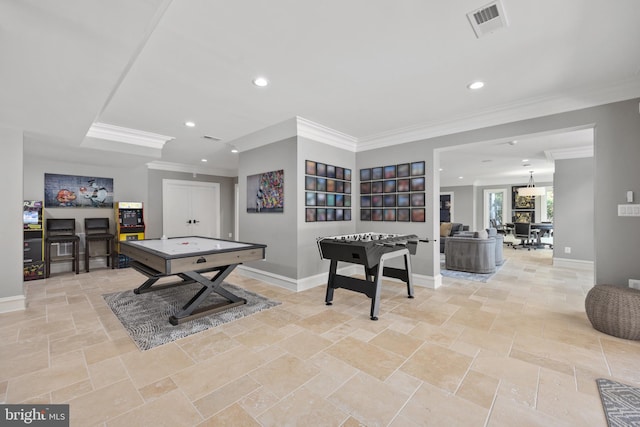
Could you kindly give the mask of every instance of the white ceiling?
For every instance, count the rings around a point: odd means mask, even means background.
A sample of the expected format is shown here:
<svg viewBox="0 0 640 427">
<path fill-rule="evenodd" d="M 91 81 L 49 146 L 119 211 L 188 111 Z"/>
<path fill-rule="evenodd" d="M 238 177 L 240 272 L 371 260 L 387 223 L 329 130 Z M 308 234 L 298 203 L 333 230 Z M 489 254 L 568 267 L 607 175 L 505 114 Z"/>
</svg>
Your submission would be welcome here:
<svg viewBox="0 0 640 427">
<path fill-rule="evenodd" d="M 25 129 L 25 154 L 98 164 L 105 163 L 128 167 L 158 161 L 205 173 L 234 175 L 238 156 L 229 152 L 235 139 L 298 116 L 353 137 L 355 150 L 550 114 L 640 96 L 640 2 L 636 0 L 548 0 L 530 1 L 502 0 L 510 26 L 477 39 L 465 14 L 485 4 L 485 0 L 459 0 L 454 2 L 363 0 L 340 1 L 252 0 L 109 0 L 1 0 L 0 5 L 0 86 L 0 123 Z M 496 140 L 460 151 L 442 153 L 442 185 L 481 184 L 503 179 L 495 174 L 527 176 L 530 169 L 543 176 L 554 164 L 545 161 L 544 150 L 593 144 L 590 130 L 553 137 L 548 135 L 523 138 L 515 147 Z M 95 122 L 174 137 L 159 150 L 84 137 Z M 465 86 L 478 78 L 487 82 L 484 89 L 472 93 Z M 266 88 L 257 88 L 250 81 L 260 74 L 272 83 Z M 203 138 L 204 134 L 221 138 L 218 143 Z M 520 165 L 523 158 L 532 160 L 531 168 Z M 194 120 L 196 128 L 184 127 L 185 120 Z"/>
</svg>

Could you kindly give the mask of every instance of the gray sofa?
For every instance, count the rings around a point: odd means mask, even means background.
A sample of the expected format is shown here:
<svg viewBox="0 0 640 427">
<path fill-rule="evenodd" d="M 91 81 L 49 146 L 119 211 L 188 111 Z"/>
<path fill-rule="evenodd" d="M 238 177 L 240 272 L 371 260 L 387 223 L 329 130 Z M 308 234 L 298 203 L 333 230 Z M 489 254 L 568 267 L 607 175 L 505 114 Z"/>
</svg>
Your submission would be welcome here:
<svg viewBox="0 0 640 427">
<path fill-rule="evenodd" d="M 496 266 L 504 264 L 502 249 L 504 236 L 498 235 L 496 229 L 489 229 L 478 232 L 460 232 L 455 236 L 446 238 L 445 243 L 445 268 L 448 270 L 453 270 L 477 273 L 492 273 L 496 271 Z"/>
<path fill-rule="evenodd" d="M 459 223 L 441 223 L 440 242 L 440 253 L 445 253 L 445 241 L 447 237 L 451 237 L 465 230 L 468 230 L 468 226 L 464 226 L 463 224 Z M 444 230 L 448 228 L 448 224 L 452 224 L 447 234 L 443 234 Z"/>
</svg>

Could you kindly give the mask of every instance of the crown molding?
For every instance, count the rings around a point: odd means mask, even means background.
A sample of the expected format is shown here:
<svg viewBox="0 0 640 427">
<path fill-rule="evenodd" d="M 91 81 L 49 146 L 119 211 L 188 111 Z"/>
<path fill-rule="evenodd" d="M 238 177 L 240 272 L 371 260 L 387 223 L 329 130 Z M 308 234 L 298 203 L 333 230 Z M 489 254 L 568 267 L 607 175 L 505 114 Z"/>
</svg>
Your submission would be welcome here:
<svg viewBox="0 0 640 427">
<path fill-rule="evenodd" d="M 560 149 L 545 150 L 544 152 L 547 159 L 551 161 L 567 159 L 585 158 L 594 157 L 594 150 L 593 145 L 589 145 L 591 146 L 586 146 L 570 148 Z"/>
<path fill-rule="evenodd" d="M 297 136 L 296 118 L 294 117 L 289 119 L 232 140 L 228 141 L 227 144 L 234 146 L 241 152 L 247 151 L 253 149 L 286 139 Z"/>
<path fill-rule="evenodd" d="M 184 165 L 186 164 L 159 161 L 153 161 L 146 164 L 148 169 L 187 173 L 218 176 L 231 177 L 237 177 L 237 170 L 233 169 L 208 168 L 200 166 Z"/>
<path fill-rule="evenodd" d="M 567 91 L 563 95 L 532 98 L 483 110 L 474 114 L 462 115 L 451 120 L 437 121 L 390 131 L 358 139 L 357 144 L 357 151 L 364 151 L 447 135 L 524 120 L 577 110 L 640 97 L 640 80 L 637 76 L 605 86 L 585 88 L 574 88 Z"/>
<path fill-rule="evenodd" d="M 175 139 L 174 137 L 128 128 L 102 123 L 93 123 L 86 135 L 87 137 L 120 142 L 150 148 L 161 150 L 166 142 Z"/>
<path fill-rule="evenodd" d="M 311 121 L 300 116 L 296 116 L 297 130 L 297 136 L 306 138 L 332 146 L 350 151 L 355 152 L 357 148 L 358 139 L 352 136 Z"/>
</svg>

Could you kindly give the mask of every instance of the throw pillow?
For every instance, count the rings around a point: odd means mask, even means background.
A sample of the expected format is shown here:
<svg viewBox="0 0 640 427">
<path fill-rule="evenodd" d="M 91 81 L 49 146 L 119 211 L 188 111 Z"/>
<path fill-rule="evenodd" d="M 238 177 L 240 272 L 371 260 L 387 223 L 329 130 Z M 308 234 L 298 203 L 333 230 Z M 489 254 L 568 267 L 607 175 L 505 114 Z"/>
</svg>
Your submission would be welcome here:
<svg viewBox="0 0 640 427">
<path fill-rule="evenodd" d="M 452 223 L 450 223 L 444 222 L 446 223 L 441 223 L 440 228 L 440 236 L 442 237 L 446 237 L 450 235 L 452 226 Z"/>
<path fill-rule="evenodd" d="M 486 239 L 488 238 L 488 234 L 486 230 L 482 230 L 474 232 L 474 238 Z"/>
</svg>

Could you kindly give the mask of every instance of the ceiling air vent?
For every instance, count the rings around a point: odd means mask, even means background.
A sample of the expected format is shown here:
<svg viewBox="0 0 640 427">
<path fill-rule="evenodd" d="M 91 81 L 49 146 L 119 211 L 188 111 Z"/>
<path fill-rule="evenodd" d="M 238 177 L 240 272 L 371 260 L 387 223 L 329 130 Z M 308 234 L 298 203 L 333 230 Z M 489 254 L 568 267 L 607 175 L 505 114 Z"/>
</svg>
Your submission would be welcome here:
<svg viewBox="0 0 640 427">
<path fill-rule="evenodd" d="M 501 1 L 497 1 L 486 5 L 467 14 L 468 19 L 474 31 L 477 38 L 493 32 L 501 28 L 508 26 L 506 15 L 503 7 Z"/>
<path fill-rule="evenodd" d="M 206 139 L 214 141 L 221 141 L 221 138 L 216 137 L 214 136 L 208 135 L 204 135 L 203 138 Z"/>
</svg>

